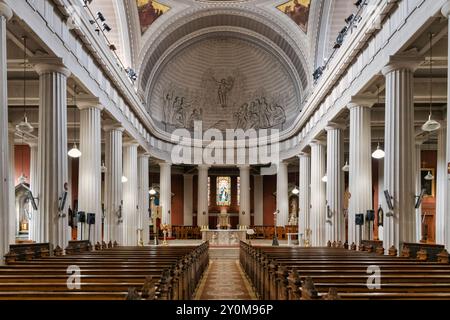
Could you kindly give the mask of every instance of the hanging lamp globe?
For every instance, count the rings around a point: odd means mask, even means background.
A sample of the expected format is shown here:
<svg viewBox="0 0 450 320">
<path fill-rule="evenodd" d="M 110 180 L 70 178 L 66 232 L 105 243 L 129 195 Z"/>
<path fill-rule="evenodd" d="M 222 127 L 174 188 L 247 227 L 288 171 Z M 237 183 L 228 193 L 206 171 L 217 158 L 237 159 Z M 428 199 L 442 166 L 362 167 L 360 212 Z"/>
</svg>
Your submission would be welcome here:
<svg viewBox="0 0 450 320">
<path fill-rule="evenodd" d="M 372 153 L 372 157 L 375 159 L 383 159 L 385 157 L 385 153 L 384 150 L 381 149 L 380 144 L 378 144 L 377 149 Z"/>
<path fill-rule="evenodd" d="M 292 190 L 292 194 L 297 195 L 299 194 L 299 189 L 296 187 Z"/>
<path fill-rule="evenodd" d="M 435 178 L 432 174 L 430 170 L 428 173 L 424 178 L 425 180 L 430 181 L 434 180 Z"/>
<path fill-rule="evenodd" d="M 34 131 L 34 127 L 29 123 L 26 115 L 25 114 L 24 118 L 25 119 L 18 124 L 16 126 L 17 131 L 18 131 L 22 133 L 28 133 L 28 134 L 33 132 Z"/>
<path fill-rule="evenodd" d="M 344 166 L 343 165 L 342 171 L 347 172 L 349 172 L 350 167 L 348 161 L 347 161 Z"/>
<path fill-rule="evenodd" d="M 82 154 L 80 150 L 78 148 L 75 142 L 73 146 L 73 147 L 68 153 L 69 157 L 74 158 L 80 158 Z"/>
</svg>

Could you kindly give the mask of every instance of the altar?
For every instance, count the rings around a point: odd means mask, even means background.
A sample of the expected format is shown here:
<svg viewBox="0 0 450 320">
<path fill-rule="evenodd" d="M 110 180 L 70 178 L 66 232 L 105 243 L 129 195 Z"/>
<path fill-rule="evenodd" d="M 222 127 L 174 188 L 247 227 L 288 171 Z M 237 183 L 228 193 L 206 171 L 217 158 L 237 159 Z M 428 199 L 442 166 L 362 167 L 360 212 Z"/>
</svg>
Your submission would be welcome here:
<svg viewBox="0 0 450 320">
<path fill-rule="evenodd" d="M 210 246 L 239 246 L 240 241 L 245 241 L 246 239 L 247 230 L 202 230 L 202 241 L 209 241 Z"/>
</svg>

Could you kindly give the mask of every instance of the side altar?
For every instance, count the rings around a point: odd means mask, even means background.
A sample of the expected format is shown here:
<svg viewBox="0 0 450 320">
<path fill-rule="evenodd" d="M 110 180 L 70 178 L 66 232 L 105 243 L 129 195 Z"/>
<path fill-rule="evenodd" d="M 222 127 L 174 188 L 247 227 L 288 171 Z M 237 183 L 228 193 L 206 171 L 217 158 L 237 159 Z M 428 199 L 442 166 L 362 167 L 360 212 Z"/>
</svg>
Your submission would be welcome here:
<svg viewBox="0 0 450 320">
<path fill-rule="evenodd" d="M 220 229 L 216 230 L 202 230 L 202 241 L 209 241 L 211 246 L 220 246 L 224 245 L 229 246 L 239 246 L 240 241 L 246 241 L 247 230 L 231 230 Z"/>
</svg>

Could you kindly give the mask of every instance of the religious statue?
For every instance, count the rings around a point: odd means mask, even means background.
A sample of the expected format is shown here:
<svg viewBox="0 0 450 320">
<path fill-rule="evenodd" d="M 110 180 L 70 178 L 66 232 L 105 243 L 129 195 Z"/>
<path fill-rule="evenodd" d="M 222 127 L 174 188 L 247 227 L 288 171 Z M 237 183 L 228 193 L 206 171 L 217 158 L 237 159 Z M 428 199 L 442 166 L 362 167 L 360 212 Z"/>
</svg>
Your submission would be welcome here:
<svg viewBox="0 0 450 320">
<path fill-rule="evenodd" d="M 233 77 L 229 77 L 226 79 L 224 78 L 219 81 L 215 78 L 213 76 L 213 80 L 218 84 L 218 101 L 222 108 L 226 108 L 228 105 L 228 96 L 229 92 L 233 89 L 234 85 L 234 81 L 235 82 Z"/>
</svg>

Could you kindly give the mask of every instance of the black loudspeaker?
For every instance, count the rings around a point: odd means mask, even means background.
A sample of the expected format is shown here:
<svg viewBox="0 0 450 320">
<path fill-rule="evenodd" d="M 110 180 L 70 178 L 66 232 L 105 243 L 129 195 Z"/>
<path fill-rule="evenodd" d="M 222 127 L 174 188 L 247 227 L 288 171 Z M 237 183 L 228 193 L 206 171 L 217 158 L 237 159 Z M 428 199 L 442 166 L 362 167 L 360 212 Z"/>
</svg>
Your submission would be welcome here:
<svg viewBox="0 0 450 320">
<path fill-rule="evenodd" d="M 83 223 L 87 222 L 86 221 L 86 216 L 85 212 L 80 211 L 79 213 L 78 211 L 78 222 Z"/>
<path fill-rule="evenodd" d="M 375 214 L 374 210 L 369 210 L 367 211 L 366 220 L 369 221 L 374 221 L 375 219 Z"/>
<path fill-rule="evenodd" d="M 87 224 L 91 225 L 95 224 L 95 214 L 93 213 L 88 213 L 87 216 Z"/>
<path fill-rule="evenodd" d="M 355 224 L 360 226 L 364 225 L 364 214 L 356 214 L 355 217 Z"/>
</svg>

